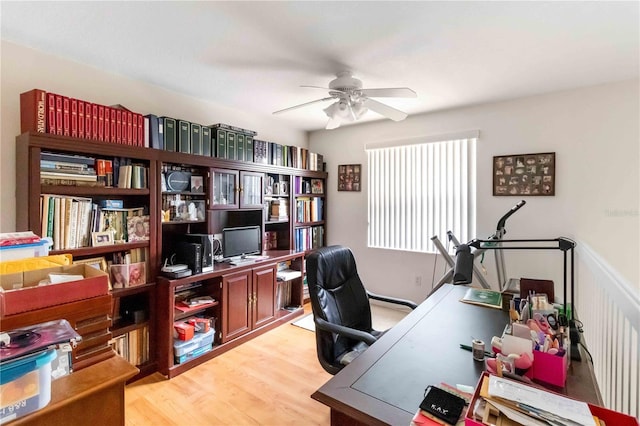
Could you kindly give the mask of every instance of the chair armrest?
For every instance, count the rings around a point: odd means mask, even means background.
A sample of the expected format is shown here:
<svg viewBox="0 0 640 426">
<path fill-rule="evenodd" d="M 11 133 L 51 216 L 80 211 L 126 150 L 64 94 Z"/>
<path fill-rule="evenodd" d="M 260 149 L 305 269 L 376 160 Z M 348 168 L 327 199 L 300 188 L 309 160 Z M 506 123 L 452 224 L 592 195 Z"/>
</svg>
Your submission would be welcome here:
<svg viewBox="0 0 640 426">
<path fill-rule="evenodd" d="M 339 325 L 330 323 L 321 318 L 314 316 L 314 321 L 317 327 L 320 329 L 361 341 L 365 343 L 370 346 L 377 341 L 377 338 L 372 335 L 372 334 L 359 330 Z"/>
<path fill-rule="evenodd" d="M 390 303 L 395 304 L 406 306 L 412 309 L 416 309 L 418 305 L 411 301 L 392 297 L 375 294 L 367 291 L 367 296 L 371 299 L 382 301 Z"/>
</svg>

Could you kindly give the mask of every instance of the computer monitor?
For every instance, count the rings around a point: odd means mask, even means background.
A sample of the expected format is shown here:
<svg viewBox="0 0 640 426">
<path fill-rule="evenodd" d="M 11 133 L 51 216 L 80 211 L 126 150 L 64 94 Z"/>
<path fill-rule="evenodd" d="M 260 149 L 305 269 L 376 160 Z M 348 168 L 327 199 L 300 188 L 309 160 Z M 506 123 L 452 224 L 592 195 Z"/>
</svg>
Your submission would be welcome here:
<svg viewBox="0 0 640 426">
<path fill-rule="evenodd" d="M 261 226 L 249 226 L 245 227 L 223 228 L 223 258 L 231 258 L 246 255 L 261 253 Z"/>
</svg>

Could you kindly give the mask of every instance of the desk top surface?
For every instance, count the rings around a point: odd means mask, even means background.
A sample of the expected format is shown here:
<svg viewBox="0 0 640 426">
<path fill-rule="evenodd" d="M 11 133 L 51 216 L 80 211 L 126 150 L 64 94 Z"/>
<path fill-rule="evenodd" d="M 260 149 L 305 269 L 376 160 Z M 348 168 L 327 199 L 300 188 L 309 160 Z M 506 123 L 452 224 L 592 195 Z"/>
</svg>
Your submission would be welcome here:
<svg viewBox="0 0 640 426">
<path fill-rule="evenodd" d="M 484 340 L 486 350 L 490 350 L 491 337 L 501 335 L 508 320 L 508 313 L 498 310 L 459 302 L 468 288 L 444 285 L 388 332 L 376 343 L 314 393 L 313 398 L 351 417 L 368 424 L 409 424 L 423 398 L 424 389 L 429 385 L 437 385 L 443 382 L 452 385 L 462 384 L 474 387 L 484 369 L 484 362 L 473 361 L 471 352 L 461 349 L 460 344 L 470 345 L 473 338 Z"/>
</svg>

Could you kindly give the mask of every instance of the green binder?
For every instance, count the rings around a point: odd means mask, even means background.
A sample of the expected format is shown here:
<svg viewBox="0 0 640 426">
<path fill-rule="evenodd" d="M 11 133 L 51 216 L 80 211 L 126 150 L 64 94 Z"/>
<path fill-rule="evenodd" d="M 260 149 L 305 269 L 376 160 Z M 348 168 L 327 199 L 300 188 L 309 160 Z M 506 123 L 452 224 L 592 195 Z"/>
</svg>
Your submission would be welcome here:
<svg viewBox="0 0 640 426">
<path fill-rule="evenodd" d="M 227 147 L 226 134 L 226 130 L 218 128 L 215 133 L 216 151 L 216 156 L 219 158 L 227 158 Z"/>
<path fill-rule="evenodd" d="M 214 156 L 213 153 L 212 146 L 211 141 L 212 143 L 211 136 L 211 130 L 210 128 L 206 126 L 202 126 L 201 137 L 202 135 L 202 155 L 207 156 Z"/>
<path fill-rule="evenodd" d="M 163 122 L 164 138 L 164 149 L 168 151 L 176 151 L 176 123 L 175 119 L 168 117 L 162 117 Z"/>
<path fill-rule="evenodd" d="M 252 162 L 254 161 L 254 144 L 253 137 L 249 135 L 245 135 L 245 161 Z"/>
<path fill-rule="evenodd" d="M 202 126 L 198 124 L 194 123 L 190 123 L 191 148 L 191 153 L 197 155 L 203 155 L 202 138 Z"/>
<path fill-rule="evenodd" d="M 240 133 L 236 133 L 236 159 L 239 161 L 245 161 L 245 135 Z"/>
<path fill-rule="evenodd" d="M 190 134 L 190 123 L 185 120 L 178 120 L 178 130 L 177 135 L 178 151 L 185 153 L 191 153 Z"/>
<path fill-rule="evenodd" d="M 227 159 L 234 160 L 236 159 L 236 133 L 228 130 L 227 135 Z"/>
</svg>

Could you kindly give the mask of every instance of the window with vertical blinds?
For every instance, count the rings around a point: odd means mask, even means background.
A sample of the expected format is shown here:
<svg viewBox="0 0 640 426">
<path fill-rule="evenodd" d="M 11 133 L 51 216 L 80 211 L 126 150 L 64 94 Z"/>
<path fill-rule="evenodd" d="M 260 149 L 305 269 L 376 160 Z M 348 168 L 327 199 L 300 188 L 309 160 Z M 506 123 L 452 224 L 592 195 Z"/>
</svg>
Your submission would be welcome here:
<svg viewBox="0 0 640 426">
<path fill-rule="evenodd" d="M 430 238 L 437 235 L 443 241 L 447 231 L 451 230 L 460 242 L 466 242 L 475 236 L 476 207 L 475 196 L 475 154 L 478 132 L 470 132 L 466 134 L 432 138 L 419 138 L 409 141 L 400 141 L 377 145 L 367 145 L 368 171 L 368 247 L 423 252 L 437 252 Z"/>
</svg>

